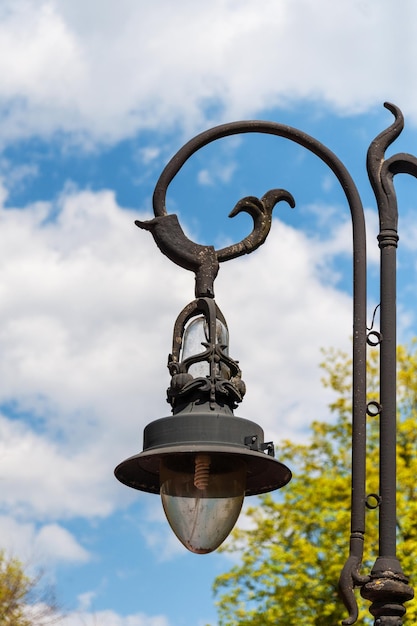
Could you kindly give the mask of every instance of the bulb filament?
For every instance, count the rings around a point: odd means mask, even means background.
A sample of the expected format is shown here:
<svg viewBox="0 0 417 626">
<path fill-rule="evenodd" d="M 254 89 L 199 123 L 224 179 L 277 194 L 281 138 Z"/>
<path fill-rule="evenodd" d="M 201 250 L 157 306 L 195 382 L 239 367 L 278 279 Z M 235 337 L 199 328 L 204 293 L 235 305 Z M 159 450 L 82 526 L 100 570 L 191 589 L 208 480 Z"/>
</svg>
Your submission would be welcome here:
<svg viewBox="0 0 417 626">
<path fill-rule="evenodd" d="M 198 454 L 195 458 L 195 467 L 194 484 L 197 489 L 202 490 L 206 489 L 208 485 L 209 480 L 210 464 L 210 456 L 203 454 Z"/>
</svg>

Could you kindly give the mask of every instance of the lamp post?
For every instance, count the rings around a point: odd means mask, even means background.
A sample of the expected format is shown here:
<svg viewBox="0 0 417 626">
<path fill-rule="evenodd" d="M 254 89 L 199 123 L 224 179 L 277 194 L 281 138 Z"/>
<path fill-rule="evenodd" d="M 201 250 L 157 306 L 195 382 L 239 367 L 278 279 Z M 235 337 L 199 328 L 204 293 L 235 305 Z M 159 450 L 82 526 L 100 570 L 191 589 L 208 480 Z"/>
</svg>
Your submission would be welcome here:
<svg viewBox="0 0 417 626">
<path fill-rule="evenodd" d="M 219 250 L 192 242 L 185 236 L 175 214 L 167 214 L 165 202 L 168 186 L 187 160 L 202 147 L 220 138 L 243 133 L 260 133 L 274 135 L 297 143 L 317 156 L 332 170 L 342 187 L 351 213 L 353 241 L 353 334 L 351 531 L 348 557 L 340 577 L 340 592 L 349 614 L 342 624 L 349 626 L 357 620 L 358 612 L 354 589 L 359 586 L 363 597 L 371 601 L 370 611 L 375 619 L 375 626 L 401 626 L 405 602 L 414 596 L 396 555 L 396 262 L 398 212 L 393 179 L 398 172 L 417 176 L 417 158 L 401 152 L 385 160 L 385 151 L 403 130 L 403 115 L 396 106 L 386 103 L 385 107 L 394 115 L 395 121 L 370 144 L 367 160 L 368 175 L 376 198 L 380 227 L 378 238 L 381 257 L 380 284 L 380 331 L 368 331 L 366 325 L 366 232 L 362 202 L 352 178 L 342 163 L 329 149 L 312 137 L 292 127 L 266 121 L 244 121 L 221 125 L 200 134 L 183 146 L 164 169 L 157 183 L 153 197 L 154 219 L 135 223 L 141 228 L 150 231 L 162 253 L 180 266 L 195 273 L 195 299 L 181 311 L 174 325 L 172 350 L 168 360 L 171 382 L 166 396 L 172 408 L 172 415 L 152 422 L 145 428 L 143 451 L 119 464 L 115 471 L 116 477 L 130 487 L 152 493 L 160 493 L 164 509 L 172 529 L 186 547 L 195 553 L 207 553 L 217 548 L 227 536 L 237 520 L 244 496 L 263 493 L 286 486 L 291 478 L 291 470 L 275 459 L 273 442 L 265 442 L 262 428 L 252 421 L 235 416 L 233 412 L 245 393 L 240 367 L 228 353 L 228 331 L 226 321 L 214 299 L 214 283 L 220 263 L 253 251 L 265 242 L 271 226 L 273 208 L 280 200 L 295 205 L 292 195 L 283 189 L 271 189 L 261 199 L 250 196 L 239 201 L 230 214 L 234 216 L 243 211 L 253 218 L 253 231 L 239 243 Z M 380 486 L 378 494 L 367 495 L 365 490 L 366 430 L 367 415 L 380 416 Z M 361 572 L 365 531 L 366 506 L 379 508 L 379 550 L 375 564 L 370 574 Z M 380 402 L 366 402 L 366 350 L 368 345 L 380 346 Z"/>
</svg>

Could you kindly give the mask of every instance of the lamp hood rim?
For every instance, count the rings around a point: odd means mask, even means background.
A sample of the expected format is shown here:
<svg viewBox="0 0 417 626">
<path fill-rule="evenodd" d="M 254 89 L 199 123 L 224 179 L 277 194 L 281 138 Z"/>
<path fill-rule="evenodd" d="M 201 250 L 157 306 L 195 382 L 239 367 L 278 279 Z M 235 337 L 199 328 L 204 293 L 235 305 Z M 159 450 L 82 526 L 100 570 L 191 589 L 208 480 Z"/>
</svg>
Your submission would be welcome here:
<svg viewBox="0 0 417 626">
<path fill-rule="evenodd" d="M 292 474 L 289 468 L 272 456 L 241 445 L 196 442 L 192 443 L 163 446 L 143 451 L 126 459 L 117 466 L 114 471 L 116 478 L 124 484 L 138 490 L 150 493 L 160 493 L 159 467 L 162 458 L 173 455 L 194 455 L 198 453 L 203 453 L 233 456 L 245 462 L 247 469 L 245 495 L 257 495 L 278 489 L 286 485 L 292 479 Z"/>
</svg>

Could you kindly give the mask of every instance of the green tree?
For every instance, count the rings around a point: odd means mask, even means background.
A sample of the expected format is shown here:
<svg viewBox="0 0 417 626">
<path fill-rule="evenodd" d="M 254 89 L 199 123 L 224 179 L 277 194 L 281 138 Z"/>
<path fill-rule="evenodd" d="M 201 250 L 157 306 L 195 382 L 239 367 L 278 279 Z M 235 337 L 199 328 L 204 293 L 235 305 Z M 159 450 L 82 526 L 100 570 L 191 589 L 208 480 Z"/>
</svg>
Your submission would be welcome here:
<svg viewBox="0 0 417 626">
<path fill-rule="evenodd" d="M 17 559 L 7 558 L 4 552 L 0 552 L 0 625 L 5 626 L 44 626 L 57 623 L 60 617 L 49 596 L 47 602 L 45 594 L 40 592 L 38 579 L 32 578 L 26 574 L 22 565 Z"/>
<path fill-rule="evenodd" d="M 277 457 L 293 469 L 293 480 L 287 487 L 273 495 L 268 494 L 257 499 L 256 504 L 247 510 L 245 528 L 236 528 L 223 550 L 232 554 L 236 564 L 227 572 L 215 578 L 214 589 L 218 599 L 219 626 L 300 626 L 335 626 L 347 615 L 338 595 L 338 579 L 347 555 L 350 524 L 351 387 L 351 363 L 346 355 L 330 350 L 326 355 L 324 384 L 335 392 L 335 398 L 330 407 L 335 416 L 334 422 L 313 422 L 309 441 L 304 444 L 285 441 L 279 446 Z M 417 421 L 417 350 L 414 343 L 410 348 L 398 347 L 398 536 L 399 542 L 398 555 L 405 573 L 410 576 L 415 569 L 417 554 Z M 378 418 L 368 418 L 367 493 L 378 493 Z M 369 573 L 377 555 L 377 510 L 368 510 L 366 518 L 365 554 L 362 572 Z M 368 358 L 369 400 L 378 398 L 378 354 L 373 350 Z M 359 624 L 373 624 L 368 610 L 369 604 L 358 595 Z M 405 623 L 417 623 L 417 602 L 408 602 Z"/>
</svg>

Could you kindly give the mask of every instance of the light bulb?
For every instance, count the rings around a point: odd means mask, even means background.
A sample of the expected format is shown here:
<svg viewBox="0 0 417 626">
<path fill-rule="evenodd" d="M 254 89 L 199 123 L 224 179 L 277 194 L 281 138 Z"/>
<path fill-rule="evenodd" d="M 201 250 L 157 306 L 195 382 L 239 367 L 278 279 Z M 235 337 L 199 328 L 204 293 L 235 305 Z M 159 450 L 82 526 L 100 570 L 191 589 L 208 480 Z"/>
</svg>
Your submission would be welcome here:
<svg viewBox="0 0 417 626">
<path fill-rule="evenodd" d="M 206 454 L 197 454 L 195 457 L 195 466 L 194 481 L 194 485 L 197 489 L 202 490 L 207 489 L 209 481 L 210 467 L 210 456 Z"/>
<path fill-rule="evenodd" d="M 244 497 L 246 478 L 246 467 L 244 462 L 224 454 L 214 454 L 199 453 L 195 454 L 180 454 L 167 457 L 161 460 L 160 477 L 161 486 L 160 490 L 163 507 L 170 526 L 179 539 L 188 550 L 200 554 L 212 552 L 225 540 L 235 524 L 240 513 Z"/>
</svg>

